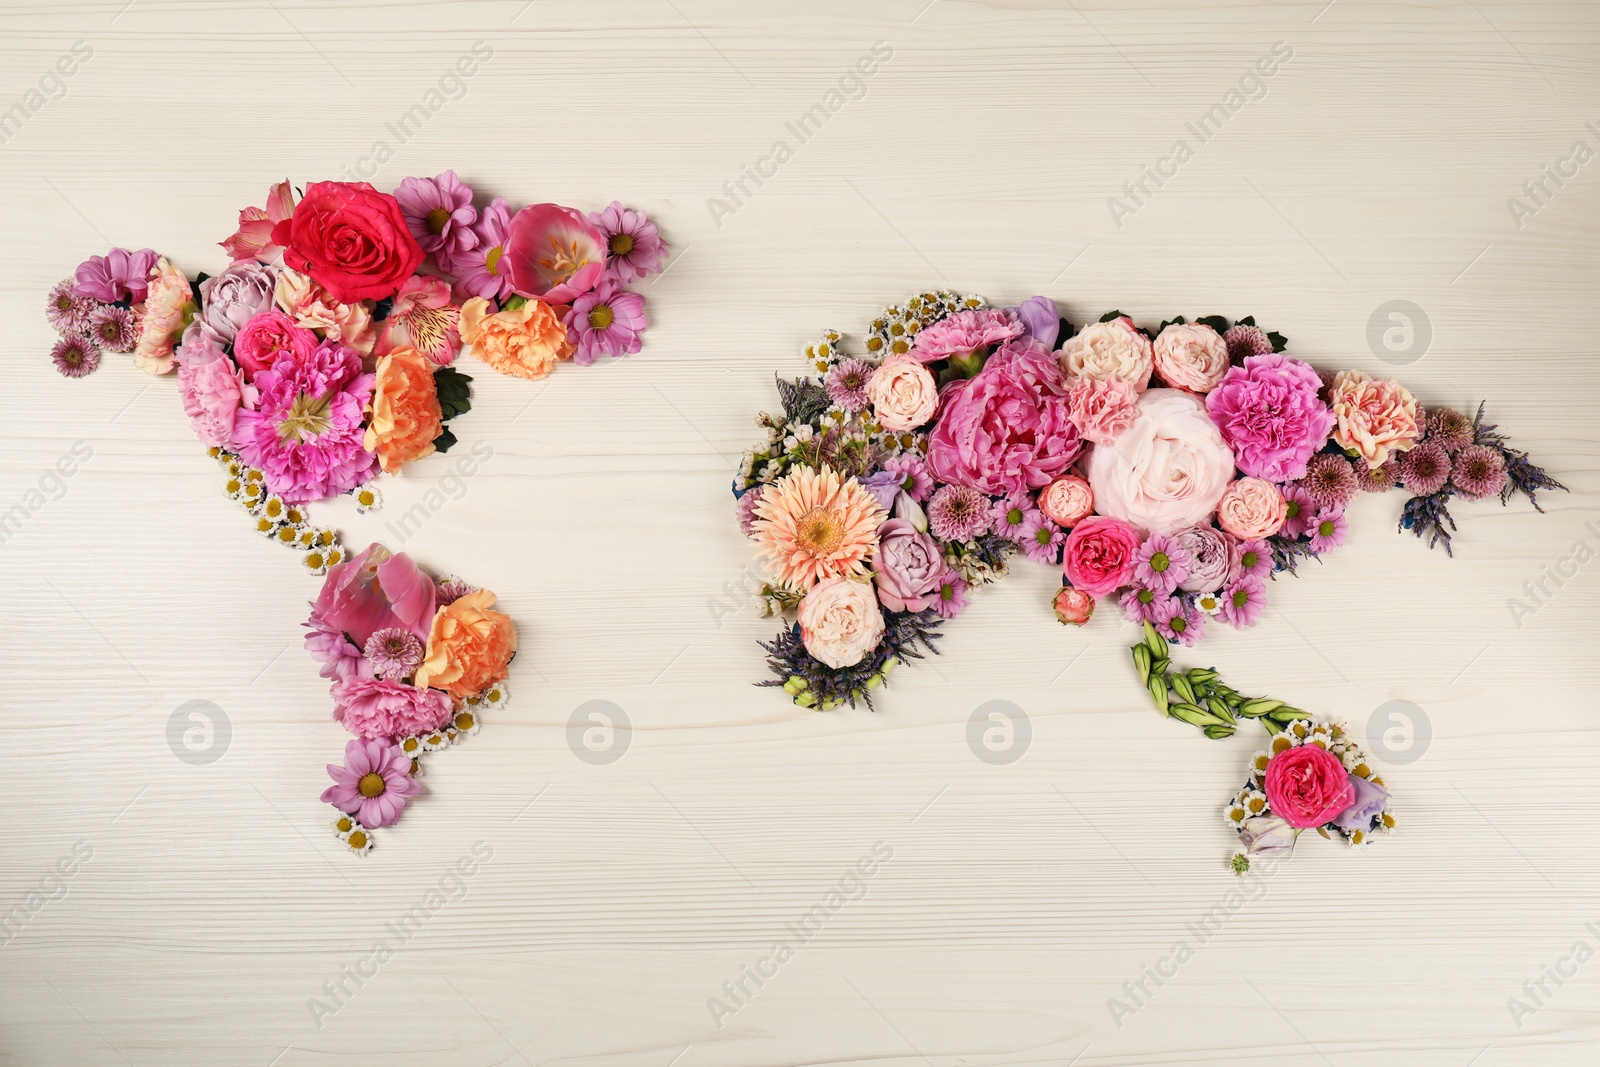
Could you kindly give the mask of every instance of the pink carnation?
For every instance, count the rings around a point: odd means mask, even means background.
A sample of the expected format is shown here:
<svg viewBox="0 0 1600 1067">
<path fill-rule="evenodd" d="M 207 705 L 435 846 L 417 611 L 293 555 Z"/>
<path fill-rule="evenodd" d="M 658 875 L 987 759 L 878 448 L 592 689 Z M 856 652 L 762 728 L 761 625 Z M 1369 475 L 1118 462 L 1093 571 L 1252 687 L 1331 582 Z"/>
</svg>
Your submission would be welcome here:
<svg viewBox="0 0 1600 1067">
<path fill-rule="evenodd" d="M 453 704 L 448 694 L 443 691 L 413 686 L 405 683 L 358 675 L 336 681 L 331 690 L 335 703 L 334 716 L 356 737 L 398 739 L 426 733 L 445 725 L 453 713 Z"/>
<path fill-rule="evenodd" d="M 1069 394 L 1069 416 L 1082 437 L 1095 444 L 1110 444 L 1136 420 L 1138 412 L 1138 390 L 1127 381 L 1119 378 L 1099 379 L 1080 377 L 1071 387 Z"/>
<path fill-rule="evenodd" d="M 1370 468 L 1380 467 L 1395 452 L 1404 452 L 1412 448 L 1422 436 L 1422 410 L 1410 392 L 1392 379 L 1375 379 L 1363 372 L 1349 370 L 1338 373 L 1330 387 L 1330 403 L 1337 420 L 1332 436 L 1339 446 L 1360 456 Z"/>
<path fill-rule="evenodd" d="M 972 487 L 995 496 L 1043 487 L 1070 467 L 1083 449 L 1076 428 L 1070 420 L 1066 386 L 1054 356 L 1041 345 L 1028 339 L 1017 339 L 993 354 L 976 377 L 948 386 L 941 400 L 941 409 L 929 441 L 928 465 L 937 480 Z"/>
<path fill-rule="evenodd" d="M 255 407 L 259 391 L 245 380 L 243 371 L 225 357 L 219 355 L 214 358 L 197 362 L 179 361 L 178 377 L 184 410 L 196 435 L 203 444 L 231 449 L 235 446 L 234 431 L 236 418 L 241 410 Z"/>
<path fill-rule="evenodd" d="M 909 355 L 921 363 L 964 357 L 979 349 L 987 350 L 1021 336 L 1026 329 L 1023 323 L 1011 309 L 981 308 L 956 313 L 928 327 L 917 334 Z"/>
<path fill-rule="evenodd" d="M 1315 370 L 1300 361 L 1276 353 L 1247 357 L 1242 366 L 1231 368 L 1219 385 L 1206 396 L 1206 407 L 1233 452 L 1237 466 L 1246 475 L 1281 483 L 1297 479 L 1305 475 L 1307 461 L 1323 446 L 1335 424 L 1334 415 L 1318 397 L 1321 382 Z"/>
</svg>

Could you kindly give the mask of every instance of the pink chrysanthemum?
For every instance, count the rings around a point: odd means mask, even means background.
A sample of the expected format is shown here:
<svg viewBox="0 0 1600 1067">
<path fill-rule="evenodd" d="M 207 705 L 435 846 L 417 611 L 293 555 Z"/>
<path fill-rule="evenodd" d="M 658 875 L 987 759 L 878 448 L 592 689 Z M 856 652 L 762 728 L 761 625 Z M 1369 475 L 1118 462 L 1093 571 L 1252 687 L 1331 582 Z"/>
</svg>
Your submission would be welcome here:
<svg viewBox="0 0 1600 1067">
<path fill-rule="evenodd" d="M 1252 325 L 1236 325 L 1229 328 L 1222 336 L 1231 362 L 1238 364 L 1250 356 L 1271 354 L 1275 349 L 1266 331 Z"/>
<path fill-rule="evenodd" d="M 396 627 L 388 627 L 374 632 L 364 646 L 364 655 L 376 676 L 385 680 L 397 681 L 412 674 L 422 662 L 424 652 L 423 645 L 416 635 L 405 629 Z"/>
<path fill-rule="evenodd" d="M 1163 597 L 1158 594 L 1151 604 L 1151 620 L 1158 631 L 1167 639 L 1186 646 L 1193 646 L 1203 634 L 1206 615 L 1189 606 L 1182 598 L 1174 596 Z"/>
<path fill-rule="evenodd" d="M 1358 489 L 1355 473 L 1349 461 L 1343 457 L 1332 453 L 1318 453 L 1308 462 L 1306 475 L 1297 483 L 1319 508 L 1344 508 L 1355 495 Z"/>
<path fill-rule="evenodd" d="M 451 272 L 457 275 L 457 290 L 464 294 L 502 302 L 513 293 L 509 262 L 503 259 L 510 223 L 510 215 L 504 198 L 496 197 L 480 214 L 470 229 L 476 243 L 456 257 Z"/>
<path fill-rule="evenodd" d="M 1319 554 L 1342 545 L 1346 539 L 1347 524 L 1342 512 L 1336 508 L 1320 509 L 1313 517 L 1306 531 L 1310 536 L 1310 545 L 1313 552 Z"/>
<path fill-rule="evenodd" d="M 614 200 L 605 210 L 589 214 L 589 221 L 601 234 L 606 247 L 605 273 L 623 284 L 629 284 L 660 270 L 661 259 L 668 245 L 659 235 L 657 227 L 644 213 L 627 208 Z"/>
<path fill-rule="evenodd" d="M 58 283 L 48 294 L 46 305 L 46 318 L 60 334 L 67 335 L 82 333 L 87 331 L 91 314 L 100 306 L 98 302 L 87 296 L 78 295 L 74 290 L 75 282 L 69 278 Z"/>
<path fill-rule="evenodd" d="M 1231 583 L 1224 589 L 1217 615 L 1236 631 L 1252 627 L 1258 623 L 1265 604 L 1264 600 L 1265 584 L 1256 576 L 1243 576 Z"/>
<path fill-rule="evenodd" d="M 638 352 L 642 345 L 640 333 L 646 328 L 645 299 L 642 295 L 624 290 L 616 280 L 608 277 L 602 279 L 595 288 L 577 297 L 563 319 L 571 339 L 575 341 L 574 362 L 581 365 L 590 364 L 602 356 L 619 356 Z"/>
<path fill-rule="evenodd" d="M 957 313 L 927 327 L 917 334 L 910 353 L 913 358 L 925 364 L 943 359 L 963 358 L 979 350 L 990 350 L 1024 333 L 1026 328 L 1014 312 L 1008 309 L 980 308 Z"/>
<path fill-rule="evenodd" d="M 1025 522 L 1016 541 L 1031 560 L 1046 564 L 1059 564 L 1066 535 L 1061 528 L 1037 511 L 1033 511 Z"/>
<path fill-rule="evenodd" d="M 382 738 L 355 738 L 346 745 L 344 765 L 330 764 L 326 769 L 335 783 L 322 793 L 321 800 L 355 816 L 367 827 L 380 828 L 398 820 L 410 798 L 421 792 L 422 784 L 410 776 L 413 761 L 399 747 Z"/>
<path fill-rule="evenodd" d="M 1428 409 L 1426 416 L 1426 440 L 1436 444 L 1448 453 L 1454 453 L 1472 444 L 1474 437 L 1472 422 L 1468 417 L 1455 409 L 1441 407 Z"/>
<path fill-rule="evenodd" d="M 736 516 L 740 530 L 745 536 L 749 537 L 753 535 L 756 520 L 755 509 L 760 502 L 764 494 L 764 486 L 757 486 L 748 490 L 736 499 Z"/>
<path fill-rule="evenodd" d="M 825 378 L 824 385 L 830 400 L 844 411 L 854 414 L 867 410 L 872 404 L 867 389 L 867 385 L 875 369 L 874 365 L 859 359 L 845 359 L 831 366 Z"/>
<path fill-rule="evenodd" d="M 1282 536 L 1296 538 L 1304 534 L 1317 506 L 1305 489 L 1297 485 L 1292 484 L 1282 487 L 1281 491 L 1287 505 L 1286 517 L 1281 532 Z"/>
<path fill-rule="evenodd" d="M 1356 467 L 1355 473 L 1359 489 L 1364 492 L 1381 493 L 1394 488 L 1399 478 L 1399 469 L 1397 461 L 1392 458 L 1377 468 L 1369 468 L 1364 463 Z"/>
<path fill-rule="evenodd" d="M 925 502 L 933 490 L 933 481 L 923 458 L 913 453 L 907 452 L 887 459 L 882 465 L 883 470 L 895 472 L 902 475 L 900 490 L 919 503 Z"/>
<path fill-rule="evenodd" d="M 1401 484 L 1414 495 L 1427 496 L 1438 492 L 1450 478 L 1452 465 L 1449 454 L 1439 443 L 1430 439 L 1419 444 L 1407 452 L 1400 454 L 1397 463 Z"/>
<path fill-rule="evenodd" d="M 831 468 L 799 467 L 768 487 L 754 510 L 757 517 L 753 538 L 779 584 L 804 592 L 825 578 L 864 576 L 867 572 L 866 561 L 877 552 L 877 529 L 887 513 L 855 479 L 843 477 Z"/>
<path fill-rule="evenodd" d="M 1470 445 L 1457 452 L 1452 466 L 1451 481 L 1462 494 L 1470 499 L 1481 499 L 1500 492 L 1505 486 L 1507 479 L 1506 463 L 1502 454 L 1487 445 Z"/>
<path fill-rule="evenodd" d="M 130 353 L 137 343 L 139 334 L 137 319 L 130 309 L 108 304 L 96 308 L 89 316 L 87 332 L 103 350 L 116 353 Z"/>
<path fill-rule="evenodd" d="M 1142 544 L 1135 556 L 1135 576 L 1140 583 L 1164 596 L 1173 593 L 1179 583 L 1187 577 L 1190 554 L 1175 537 L 1167 535 L 1151 535 Z"/>
<path fill-rule="evenodd" d="M 459 579 L 451 579 L 436 584 L 436 608 L 442 608 L 465 596 L 478 591 L 478 587 Z"/>
<path fill-rule="evenodd" d="M 930 527 L 936 538 L 943 541 L 968 541 L 988 532 L 990 528 L 989 500 L 975 489 L 966 486 L 947 484 L 940 487 L 933 495 L 928 508 Z"/>
<path fill-rule="evenodd" d="M 1156 618 L 1156 604 L 1159 600 L 1164 603 L 1169 599 L 1147 587 L 1133 584 L 1123 591 L 1119 599 L 1119 603 L 1130 621 L 1137 625 L 1141 625 L 1147 621 L 1154 622 Z"/>
<path fill-rule="evenodd" d="M 953 619 L 963 611 L 968 605 L 967 593 L 969 585 L 952 570 L 947 570 L 940 580 L 932 605 L 935 611 L 944 619 Z"/>
<path fill-rule="evenodd" d="M 1010 494 L 995 501 L 990 507 L 990 529 L 998 536 L 1004 537 L 1020 545 L 1025 537 L 1025 531 L 1034 519 L 1043 517 L 1038 511 L 1032 494 L 1024 492 Z"/>
<path fill-rule="evenodd" d="M 62 375 L 73 378 L 79 378 L 91 373 L 98 368 L 101 358 L 100 349 L 87 337 L 75 335 L 60 338 L 51 350 L 50 356 L 57 369 Z"/>
<path fill-rule="evenodd" d="M 1230 582 L 1237 582 L 1244 579 L 1263 580 L 1272 573 L 1274 566 L 1273 556 L 1270 545 L 1264 539 L 1236 543 L 1233 547 L 1231 564 L 1228 577 Z"/>
<path fill-rule="evenodd" d="M 468 256 L 477 245 L 479 238 L 473 227 L 478 215 L 472 204 L 473 189 L 461 182 L 453 170 L 448 170 L 433 178 L 406 177 L 393 193 L 411 233 L 425 253 L 432 255 L 436 266 L 448 273 L 457 273 L 455 265 L 459 259 Z"/>
</svg>

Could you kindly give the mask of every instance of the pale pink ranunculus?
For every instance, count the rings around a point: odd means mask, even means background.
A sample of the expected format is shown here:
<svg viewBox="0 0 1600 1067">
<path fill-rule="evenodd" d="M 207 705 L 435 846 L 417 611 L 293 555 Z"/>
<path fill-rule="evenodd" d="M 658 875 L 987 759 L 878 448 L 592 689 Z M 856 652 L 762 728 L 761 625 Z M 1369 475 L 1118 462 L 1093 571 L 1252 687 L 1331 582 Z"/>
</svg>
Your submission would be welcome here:
<svg viewBox="0 0 1600 1067">
<path fill-rule="evenodd" d="M 1223 379 L 1231 366 L 1225 342 L 1212 327 L 1199 323 L 1190 324 L 1172 323 L 1160 332 L 1153 344 L 1153 370 L 1168 386 L 1200 394 L 1208 393 Z"/>
<path fill-rule="evenodd" d="M 867 385 L 867 393 L 873 405 L 875 416 L 884 429 L 894 432 L 904 432 L 918 428 L 931 420 L 938 406 L 939 392 L 932 374 L 919 362 L 907 356 L 889 358 L 872 373 Z"/>
<path fill-rule="evenodd" d="M 1060 353 L 1061 369 L 1074 383 L 1081 378 L 1104 380 L 1114 378 L 1125 381 L 1138 392 L 1143 392 L 1148 386 L 1153 364 L 1152 342 L 1125 316 L 1110 321 L 1091 324 L 1063 344 Z"/>
<path fill-rule="evenodd" d="M 1070 528 L 1090 515 L 1094 508 L 1094 498 L 1092 489 L 1086 480 L 1074 474 L 1068 474 L 1054 480 L 1038 494 L 1037 503 L 1044 515 L 1059 526 Z"/>
<path fill-rule="evenodd" d="M 294 355 L 297 361 L 304 362 L 311 359 L 319 344 L 316 335 L 309 330 L 296 325 L 293 318 L 281 311 L 269 310 L 257 315 L 244 324 L 234 341 L 234 356 L 248 379 L 253 379 L 256 374 L 272 366 L 280 356 L 286 353 Z"/>
<path fill-rule="evenodd" d="M 232 449 L 236 447 L 233 435 L 235 417 L 239 411 L 254 407 L 259 393 L 246 379 L 243 370 L 218 352 L 208 352 L 212 358 L 181 359 L 178 368 L 179 387 L 184 410 L 198 439 L 205 445 Z"/>
<path fill-rule="evenodd" d="M 377 337 L 377 329 L 372 320 L 371 310 L 362 302 L 342 303 L 309 275 L 284 267 L 279 274 L 275 295 L 277 306 L 292 317 L 297 325 L 317 332 L 323 339 L 336 341 L 355 350 L 365 359 L 372 356 Z"/>
<path fill-rule="evenodd" d="M 1143 540 L 1139 529 L 1119 519 L 1096 516 L 1078 523 L 1067 537 L 1063 554 L 1063 573 L 1072 586 L 1097 599 L 1108 595 L 1133 581 L 1136 567 L 1136 557 Z"/>
<path fill-rule="evenodd" d="M 1070 417 L 1083 438 L 1095 444 L 1110 444 L 1133 423 L 1137 415 L 1138 392 L 1131 384 L 1119 378 L 1099 379 L 1081 377 L 1072 384 L 1068 397 Z"/>
<path fill-rule="evenodd" d="M 1137 420 L 1110 445 L 1095 445 L 1084 465 L 1100 514 L 1120 519 L 1156 534 L 1167 534 L 1209 519 L 1234 475 L 1234 458 L 1198 397 L 1181 390 L 1150 389 L 1139 400 Z"/>
<path fill-rule="evenodd" d="M 1260 540 L 1277 533 L 1282 527 L 1287 514 L 1287 501 L 1273 484 L 1260 478 L 1243 477 L 1228 486 L 1217 506 L 1217 520 L 1222 529 L 1242 541 Z"/>
<path fill-rule="evenodd" d="M 858 664 L 878 643 L 885 633 L 885 622 L 872 584 L 844 577 L 827 578 L 813 586 L 800 603 L 797 614 L 803 644 L 809 654 L 832 669 L 840 669 Z"/>
<path fill-rule="evenodd" d="M 147 293 L 139 321 L 139 336 L 134 352 L 135 365 L 153 376 L 172 372 L 174 365 L 174 346 L 196 310 L 191 287 L 185 275 L 174 267 L 165 257 L 160 257 L 151 271 Z"/>
<path fill-rule="evenodd" d="M 1362 371 L 1346 370 L 1336 375 L 1330 388 L 1330 405 L 1336 420 L 1332 435 L 1334 441 L 1341 447 L 1360 456 L 1370 468 L 1380 467 L 1393 453 L 1409 451 L 1421 437 L 1421 409 L 1411 393 L 1393 379 L 1375 379 Z"/>
</svg>

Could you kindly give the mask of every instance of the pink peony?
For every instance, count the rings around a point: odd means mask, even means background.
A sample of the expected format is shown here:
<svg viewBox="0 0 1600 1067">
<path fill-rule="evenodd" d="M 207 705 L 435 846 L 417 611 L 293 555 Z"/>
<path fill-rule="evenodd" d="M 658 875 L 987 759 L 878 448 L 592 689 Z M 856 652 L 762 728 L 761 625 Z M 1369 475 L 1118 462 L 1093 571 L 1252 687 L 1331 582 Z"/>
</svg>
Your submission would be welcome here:
<svg viewBox="0 0 1600 1067">
<path fill-rule="evenodd" d="M 1320 745 L 1304 744 L 1283 750 L 1270 758 L 1264 778 L 1264 790 L 1273 813 L 1296 829 L 1319 827 L 1342 813 L 1355 801 L 1355 791 L 1349 781 L 1349 776 L 1339 758 Z"/>
<path fill-rule="evenodd" d="M 1037 503 L 1041 512 L 1053 522 L 1063 527 L 1071 527 L 1093 513 L 1094 503 L 1093 493 L 1087 481 L 1075 474 L 1068 474 L 1054 480 L 1038 494 Z"/>
<path fill-rule="evenodd" d="M 856 665 L 874 649 L 885 632 L 885 622 L 872 584 L 844 577 L 832 577 L 816 583 L 800 603 L 797 615 L 803 644 L 809 654 L 827 666 L 836 670 Z"/>
<path fill-rule="evenodd" d="M 395 740 L 434 731 L 450 720 L 454 707 L 450 696 L 441 690 L 422 688 L 401 682 L 356 675 L 338 681 L 331 687 L 335 704 L 334 715 L 354 736 L 365 738 L 382 738 Z"/>
<path fill-rule="evenodd" d="M 1375 379 L 1361 371 L 1346 370 L 1336 375 L 1330 388 L 1330 402 L 1336 422 L 1332 437 L 1340 447 L 1361 457 L 1370 469 L 1379 467 L 1394 453 L 1411 449 L 1421 437 L 1422 410 L 1410 392 L 1391 379 Z"/>
<path fill-rule="evenodd" d="M 258 400 L 258 389 L 247 381 L 242 370 L 220 353 L 210 352 L 212 358 L 196 361 L 180 360 L 178 371 L 179 388 L 185 412 L 197 437 L 205 445 L 231 449 L 235 447 L 234 428 L 237 415 L 243 409 L 253 408 Z"/>
<path fill-rule="evenodd" d="M 459 331 L 460 308 L 451 303 L 451 285 L 439 278 L 416 275 L 402 283 L 373 350 L 375 356 L 382 357 L 396 348 L 407 347 L 415 349 L 436 366 L 450 365 L 463 346 Z"/>
<path fill-rule="evenodd" d="M 1063 562 L 1064 574 L 1072 586 L 1095 598 L 1104 597 L 1132 581 L 1142 538 L 1138 529 L 1118 519 L 1096 516 L 1081 522 L 1073 528 L 1066 541 Z"/>
<path fill-rule="evenodd" d="M 256 373 L 272 365 L 282 356 L 287 355 L 302 362 L 310 360 L 319 343 L 316 335 L 309 330 L 297 326 L 291 317 L 280 311 L 268 311 L 251 318 L 240 330 L 234 341 L 234 356 L 248 378 L 252 380 Z"/>
<path fill-rule="evenodd" d="M 359 646 L 364 646 L 374 632 L 393 627 L 407 630 L 425 641 L 429 635 L 437 602 L 435 585 L 405 553 L 392 553 L 381 544 L 373 544 L 357 555 L 330 569 L 312 611 L 311 624 L 346 634 Z"/>
<path fill-rule="evenodd" d="M 1110 445 L 1095 445 L 1085 464 L 1098 512 L 1164 535 L 1209 519 L 1234 473 L 1234 458 L 1196 396 L 1180 390 L 1151 389 L 1140 398 L 1138 419 Z"/>
<path fill-rule="evenodd" d="M 1276 534 L 1283 527 L 1288 511 L 1288 503 L 1273 484 L 1262 479 L 1247 477 L 1230 484 L 1217 506 L 1217 521 L 1225 531 L 1242 541 L 1260 540 Z"/>
<path fill-rule="evenodd" d="M 568 207 L 548 203 L 526 206 L 511 218 L 507 227 L 502 272 L 508 274 L 514 289 L 522 295 L 554 305 L 569 303 L 595 286 L 603 272 L 607 256 L 607 246 L 603 235 L 580 213 Z"/>
<path fill-rule="evenodd" d="M 1235 455 L 1238 468 L 1246 475 L 1283 483 L 1304 476 L 1308 459 L 1322 447 L 1334 425 L 1334 416 L 1317 396 L 1321 382 L 1314 368 L 1278 353 L 1246 357 L 1242 366 L 1230 369 L 1219 385 L 1206 396 L 1206 407 Z"/>
<path fill-rule="evenodd" d="M 1135 421 L 1137 414 L 1138 390 L 1120 378 L 1096 379 L 1081 377 L 1072 385 L 1069 394 L 1070 417 L 1083 438 L 1095 444 L 1110 444 Z"/>
<path fill-rule="evenodd" d="M 983 354 L 1025 333 L 1025 324 L 1009 309 L 980 308 L 959 312 L 927 327 L 916 335 L 909 355 L 919 363 L 929 363 L 941 360 L 967 361 L 975 352 Z"/>
<path fill-rule="evenodd" d="M 1153 364 L 1152 342 L 1125 316 L 1110 321 L 1091 324 L 1063 344 L 1060 353 L 1062 370 L 1074 384 L 1084 378 L 1099 380 L 1119 379 L 1128 383 L 1137 392 L 1143 392 L 1148 386 Z"/>
<path fill-rule="evenodd" d="M 928 461 L 936 480 L 968 486 L 996 496 L 1041 487 L 1068 470 L 1083 449 L 1076 428 L 1069 418 L 1066 387 L 1052 353 L 1029 339 L 1017 339 L 993 354 L 976 377 L 947 386 L 941 401 L 939 415 L 929 440 Z"/>
<path fill-rule="evenodd" d="M 872 373 L 867 385 L 867 391 L 878 421 L 886 431 L 899 432 L 914 430 L 931 420 L 939 403 L 939 393 L 932 374 L 920 363 L 907 356 L 889 358 Z"/>
<path fill-rule="evenodd" d="M 327 764 L 328 773 L 335 783 L 321 794 L 321 800 L 355 817 L 367 828 L 380 828 L 397 822 L 410 798 L 421 792 L 422 786 L 411 774 L 412 760 L 398 746 L 380 738 L 367 739 L 357 738 L 346 744 L 344 765 Z"/>
<path fill-rule="evenodd" d="M 1211 327 L 1201 323 L 1188 324 L 1174 323 L 1163 329 L 1153 343 L 1153 370 L 1168 386 L 1202 394 L 1208 393 L 1221 382 L 1230 369 L 1229 355 L 1223 338 Z"/>
</svg>

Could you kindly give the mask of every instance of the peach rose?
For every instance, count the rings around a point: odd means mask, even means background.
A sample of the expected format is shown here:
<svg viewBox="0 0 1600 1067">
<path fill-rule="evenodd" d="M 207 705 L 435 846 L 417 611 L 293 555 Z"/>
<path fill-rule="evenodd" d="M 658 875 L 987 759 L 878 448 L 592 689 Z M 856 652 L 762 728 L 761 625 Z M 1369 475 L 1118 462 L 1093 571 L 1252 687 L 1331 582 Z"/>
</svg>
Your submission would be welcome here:
<svg viewBox="0 0 1600 1067">
<path fill-rule="evenodd" d="M 557 361 L 570 358 L 573 348 L 568 342 L 566 331 L 555 311 L 542 301 L 522 298 L 523 303 L 491 313 L 487 299 L 475 296 L 461 307 L 459 325 L 461 338 L 472 346 L 474 353 L 496 370 L 506 374 L 536 380 L 549 374 Z"/>
<path fill-rule="evenodd" d="M 932 374 L 919 362 L 908 356 L 890 357 L 875 370 L 868 381 L 867 392 L 873 404 L 876 417 L 883 428 L 892 432 L 910 431 L 932 420 L 938 403 L 938 390 Z"/>
<path fill-rule="evenodd" d="M 408 462 L 435 452 L 434 441 L 443 430 L 442 411 L 432 373 L 433 365 L 420 353 L 407 345 L 393 349 L 378 361 L 369 419 L 362 446 L 376 454 L 384 471 L 392 473 Z"/>
<path fill-rule="evenodd" d="M 341 303 L 309 276 L 284 267 L 279 273 L 274 298 L 278 307 L 293 318 L 297 326 L 316 331 L 325 339 L 337 341 L 356 350 L 365 358 L 371 356 L 378 334 L 368 307 L 362 303 Z"/>
<path fill-rule="evenodd" d="M 1345 370 L 1335 376 L 1330 388 L 1330 405 L 1337 420 L 1331 437 L 1340 447 L 1358 455 L 1373 469 L 1382 466 L 1392 453 L 1409 451 L 1421 437 L 1419 421 L 1421 409 L 1411 393 L 1398 383 L 1389 379 L 1375 379 L 1361 371 Z"/>
<path fill-rule="evenodd" d="M 1231 366 L 1226 345 L 1213 328 L 1200 323 L 1186 324 L 1173 323 L 1162 330 L 1153 344 L 1153 363 L 1155 371 L 1168 386 L 1202 394 L 1207 393 L 1219 384 Z"/>
<path fill-rule="evenodd" d="M 1272 483 L 1260 478 L 1247 477 L 1236 480 L 1228 486 L 1217 507 L 1217 519 L 1223 530 L 1244 541 L 1260 540 L 1275 534 L 1281 529 L 1287 515 L 1287 502 Z"/>
<path fill-rule="evenodd" d="M 878 643 L 885 631 L 885 622 L 872 584 L 843 577 L 833 577 L 817 583 L 799 604 L 798 621 L 804 646 L 811 655 L 829 667 L 837 670 L 858 664 Z"/>
<path fill-rule="evenodd" d="M 459 699 L 474 695 L 505 678 L 511 657 L 517 649 L 517 633 L 509 616 L 491 609 L 496 595 L 480 588 L 439 609 L 433 616 L 426 646 L 425 659 L 414 675 L 415 685 L 442 689 Z"/>
<path fill-rule="evenodd" d="M 1092 513 L 1094 505 L 1093 493 L 1088 481 L 1076 475 L 1068 474 L 1054 480 L 1038 494 L 1038 507 L 1053 522 L 1063 527 L 1071 527 Z"/>
<path fill-rule="evenodd" d="M 1086 327 L 1062 346 L 1060 356 L 1062 370 L 1074 384 L 1081 378 L 1104 380 L 1114 378 L 1128 382 L 1137 392 L 1143 392 L 1148 386 L 1153 364 L 1152 342 L 1127 318 L 1122 317 L 1106 322 L 1096 323 Z"/>
<path fill-rule="evenodd" d="M 162 256 L 151 270 L 146 298 L 139 316 L 139 334 L 134 353 L 135 366 L 149 374 L 161 375 L 171 372 L 174 366 L 174 344 L 197 312 L 191 287 L 185 275 Z"/>
</svg>

